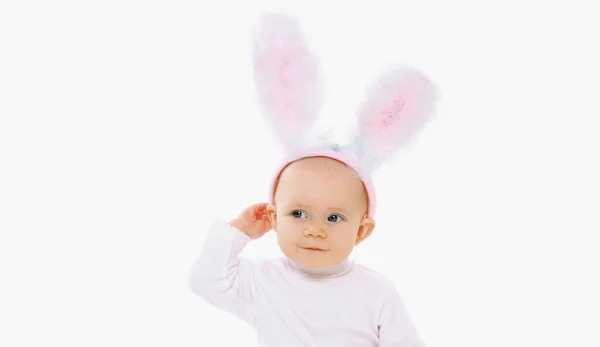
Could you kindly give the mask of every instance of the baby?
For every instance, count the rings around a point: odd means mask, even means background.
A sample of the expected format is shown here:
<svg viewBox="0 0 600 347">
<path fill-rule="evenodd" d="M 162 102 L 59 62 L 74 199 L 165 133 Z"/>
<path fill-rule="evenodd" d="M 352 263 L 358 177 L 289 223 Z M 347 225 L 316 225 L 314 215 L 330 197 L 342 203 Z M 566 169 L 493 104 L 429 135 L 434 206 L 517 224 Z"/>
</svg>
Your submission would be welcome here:
<svg viewBox="0 0 600 347">
<path fill-rule="evenodd" d="M 354 247 L 372 235 L 375 225 L 374 216 L 376 199 L 371 173 L 378 166 L 420 127 L 431 113 L 435 89 L 422 74 L 409 68 L 398 69 L 382 78 L 375 86 L 359 114 L 358 134 L 349 145 L 343 146 L 321 139 L 310 141 L 307 131 L 313 123 L 318 96 L 315 61 L 308 52 L 294 21 L 284 16 L 271 15 L 265 18 L 256 48 L 255 75 L 262 103 L 288 154 L 273 176 L 269 202 L 249 206 L 229 222 L 215 221 L 198 259 L 192 268 L 189 281 L 193 292 L 215 306 L 244 320 L 257 331 L 259 347 L 420 347 L 424 346 L 393 284 L 377 272 L 353 262 L 349 257 Z M 278 245 L 285 256 L 275 259 L 254 260 L 240 257 L 240 253 L 249 242 L 261 237 L 271 230 L 276 232 Z"/>
</svg>

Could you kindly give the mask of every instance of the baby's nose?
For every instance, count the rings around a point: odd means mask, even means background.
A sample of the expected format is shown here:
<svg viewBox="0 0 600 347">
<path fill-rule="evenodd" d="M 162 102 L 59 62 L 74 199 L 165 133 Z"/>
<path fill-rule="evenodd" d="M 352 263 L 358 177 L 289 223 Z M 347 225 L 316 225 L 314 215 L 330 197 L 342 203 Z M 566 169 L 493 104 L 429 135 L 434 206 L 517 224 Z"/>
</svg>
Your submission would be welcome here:
<svg viewBox="0 0 600 347">
<path fill-rule="evenodd" d="M 327 238 L 327 234 L 325 230 L 323 228 L 316 226 L 310 226 L 305 230 L 304 235 L 306 237 L 326 238 Z"/>
</svg>

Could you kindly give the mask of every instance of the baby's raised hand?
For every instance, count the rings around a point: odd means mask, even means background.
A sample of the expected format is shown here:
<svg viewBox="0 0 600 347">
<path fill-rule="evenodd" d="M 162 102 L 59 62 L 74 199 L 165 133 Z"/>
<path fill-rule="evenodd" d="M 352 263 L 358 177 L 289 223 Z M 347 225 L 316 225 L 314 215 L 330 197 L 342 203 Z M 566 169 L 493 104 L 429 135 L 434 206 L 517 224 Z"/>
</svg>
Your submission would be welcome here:
<svg viewBox="0 0 600 347">
<path fill-rule="evenodd" d="M 234 219 L 229 222 L 229 224 L 243 232 L 252 239 L 257 239 L 261 237 L 266 233 L 271 230 L 271 224 L 266 212 L 268 203 L 258 203 L 247 207 Z"/>
</svg>

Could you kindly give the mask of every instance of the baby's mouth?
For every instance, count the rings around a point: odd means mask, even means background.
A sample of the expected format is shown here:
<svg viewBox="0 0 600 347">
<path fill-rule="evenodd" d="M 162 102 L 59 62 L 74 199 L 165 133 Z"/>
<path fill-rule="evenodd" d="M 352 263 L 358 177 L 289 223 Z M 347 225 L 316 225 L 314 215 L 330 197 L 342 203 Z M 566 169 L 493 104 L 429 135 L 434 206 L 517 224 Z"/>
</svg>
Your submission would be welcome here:
<svg viewBox="0 0 600 347">
<path fill-rule="evenodd" d="M 303 249 L 313 251 L 324 251 L 324 250 L 319 248 L 313 247 L 302 247 Z"/>
</svg>

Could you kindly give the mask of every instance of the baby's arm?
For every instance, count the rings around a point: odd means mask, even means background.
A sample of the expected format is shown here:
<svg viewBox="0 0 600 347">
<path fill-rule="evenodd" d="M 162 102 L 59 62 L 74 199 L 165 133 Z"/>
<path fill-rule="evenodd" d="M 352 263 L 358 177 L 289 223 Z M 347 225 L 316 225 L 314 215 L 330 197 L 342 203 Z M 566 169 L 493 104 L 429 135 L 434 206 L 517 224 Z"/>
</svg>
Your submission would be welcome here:
<svg viewBox="0 0 600 347">
<path fill-rule="evenodd" d="M 379 319 L 379 347 L 425 347 L 424 342 L 420 338 L 416 330 L 398 293 L 392 284 L 386 291 L 384 295 L 382 308 Z"/>
<path fill-rule="evenodd" d="M 255 265 L 248 259 L 240 258 L 239 254 L 251 239 L 249 236 L 227 223 L 217 220 L 213 224 L 199 257 L 192 267 L 189 279 L 189 284 L 192 291 L 214 306 L 231 313 L 253 326 L 255 325 L 252 307 L 255 286 L 252 269 Z"/>
</svg>

